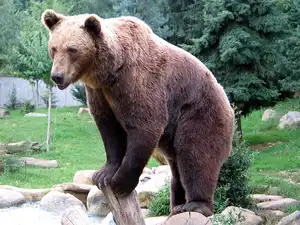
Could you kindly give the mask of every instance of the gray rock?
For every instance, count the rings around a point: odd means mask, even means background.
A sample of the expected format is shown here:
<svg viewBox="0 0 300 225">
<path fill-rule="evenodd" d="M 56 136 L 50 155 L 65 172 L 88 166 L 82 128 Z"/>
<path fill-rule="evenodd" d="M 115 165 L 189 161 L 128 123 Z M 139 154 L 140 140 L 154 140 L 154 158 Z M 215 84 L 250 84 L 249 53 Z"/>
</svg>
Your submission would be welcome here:
<svg viewBox="0 0 300 225">
<path fill-rule="evenodd" d="M 259 208 L 271 210 L 284 210 L 292 206 L 293 206 L 298 203 L 298 201 L 294 199 L 288 198 L 283 198 L 278 200 L 265 202 L 259 203 L 257 205 Z"/>
<path fill-rule="evenodd" d="M 74 176 L 73 178 L 73 182 L 78 184 L 82 184 L 93 185 L 92 177 L 93 175 L 97 170 L 83 170 L 81 171 L 77 171 Z"/>
<path fill-rule="evenodd" d="M 5 109 L 1 108 L 0 109 L 0 119 L 9 117 L 10 116 L 10 112 Z"/>
<path fill-rule="evenodd" d="M 238 207 L 230 206 L 231 207 L 227 207 L 221 214 L 222 215 L 227 219 L 232 222 L 233 225 L 259 225 L 263 223 L 263 219 L 259 216 L 254 213 L 254 212 L 247 209 L 242 208 Z M 220 225 L 222 224 L 221 222 Z"/>
<path fill-rule="evenodd" d="M 280 225 L 299 225 L 300 223 L 300 211 L 295 211 L 295 212 L 281 219 L 279 223 L 277 224 Z"/>
<path fill-rule="evenodd" d="M 47 114 L 37 113 L 29 113 L 24 115 L 26 117 L 47 117 Z"/>
<path fill-rule="evenodd" d="M 275 111 L 271 109 L 268 109 L 264 111 L 262 118 L 263 121 L 265 121 L 269 120 L 274 119 L 276 115 L 276 111 Z"/>
<path fill-rule="evenodd" d="M 103 216 L 107 216 L 110 211 L 109 205 L 108 204 L 101 190 L 100 190 L 95 186 L 94 186 L 89 193 L 87 197 L 87 207 L 88 211 L 91 215 L 103 217 Z"/>
<path fill-rule="evenodd" d="M 103 220 L 100 225 L 116 225 L 116 223 L 115 223 L 113 218 L 113 214 L 110 212 Z"/>
<path fill-rule="evenodd" d="M 162 224 L 166 221 L 168 217 L 166 216 L 161 216 L 157 217 L 150 217 L 145 219 L 145 224 L 148 225 L 158 225 Z"/>
<path fill-rule="evenodd" d="M 82 202 L 76 198 L 72 195 L 71 194 L 67 194 L 56 191 L 51 191 L 41 199 L 41 207 L 46 210 L 57 212 L 62 212 L 68 208 L 71 207 L 79 207 L 86 211 L 86 209 Z"/>
<path fill-rule="evenodd" d="M 25 203 L 25 199 L 23 195 L 21 193 L 9 190 L 1 189 L 0 192 L 0 208 L 5 208 L 15 206 L 17 206 L 21 204 Z"/>
<path fill-rule="evenodd" d="M 261 202 L 272 201 L 281 199 L 284 197 L 277 195 L 272 195 L 258 194 L 254 194 L 250 196 L 254 202 Z"/>
<path fill-rule="evenodd" d="M 279 122 L 278 128 L 281 129 L 283 129 L 287 127 L 292 127 L 299 128 L 300 126 L 300 112 L 292 111 L 290 111 L 282 117 L 281 118 Z"/>
</svg>

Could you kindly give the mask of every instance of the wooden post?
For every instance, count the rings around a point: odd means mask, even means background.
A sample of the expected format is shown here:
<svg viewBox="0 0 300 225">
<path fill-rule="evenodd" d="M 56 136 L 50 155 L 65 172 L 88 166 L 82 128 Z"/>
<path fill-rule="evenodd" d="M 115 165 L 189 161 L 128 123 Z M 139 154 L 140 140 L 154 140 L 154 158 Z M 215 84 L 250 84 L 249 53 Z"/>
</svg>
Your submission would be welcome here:
<svg viewBox="0 0 300 225">
<path fill-rule="evenodd" d="M 137 200 L 137 194 L 135 190 L 129 195 L 125 197 L 121 197 L 115 196 L 110 187 L 101 187 L 102 191 L 108 202 L 110 208 L 113 214 L 115 221 L 117 225 L 145 225 L 145 222 Z"/>
</svg>

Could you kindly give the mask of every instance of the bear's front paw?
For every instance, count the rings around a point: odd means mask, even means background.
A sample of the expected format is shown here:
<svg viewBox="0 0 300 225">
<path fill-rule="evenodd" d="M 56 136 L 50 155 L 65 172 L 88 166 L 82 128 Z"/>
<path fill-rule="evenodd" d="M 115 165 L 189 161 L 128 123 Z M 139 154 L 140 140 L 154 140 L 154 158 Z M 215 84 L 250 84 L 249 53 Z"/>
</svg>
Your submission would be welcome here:
<svg viewBox="0 0 300 225">
<path fill-rule="evenodd" d="M 124 197 L 124 196 L 128 195 L 134 190 L 138 183 L 139 177 L 136 178 L 132 176 L 133 177 L 127 176 L 122 176 L 124 177 L 119 176 L 116 174 L 112 179 L 110 184 L 113 192 L 114 192 L 115 195 Z"/>
<path fill-rule="evenodd" d="M 92 180 L 95 185 L 97 185 L 98 188 L 101 189 L 101 186 L 106 186 L 110 185 L 111 181 L 112 178 L 118 169 L 119 167 L 119 165 L 115 165 L 109 164 L 94 173 L 92 177 Z"/>
</svg>

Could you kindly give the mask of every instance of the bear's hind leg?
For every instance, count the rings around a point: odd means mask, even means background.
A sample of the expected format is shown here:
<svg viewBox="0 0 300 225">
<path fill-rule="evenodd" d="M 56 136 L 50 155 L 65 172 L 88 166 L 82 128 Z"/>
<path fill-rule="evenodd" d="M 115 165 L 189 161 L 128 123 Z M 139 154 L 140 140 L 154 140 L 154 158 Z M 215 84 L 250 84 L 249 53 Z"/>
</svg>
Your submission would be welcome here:
<svg viewBox="0 0 300 225">
<path fill-rule="evenodd" d="M 211 216 L 213 213 L 213 199 L 218 180 L 219 172 L 223 162 L 230 152 L 231 141 L 230 137 L 226 138 L 222 132 L 218 133 L 214 125 L 194 119 L 195 120 L 186 121 L 179 126 L 176 133 L 175 143 L 177 164 L 183 187 L 185 190 L 186 203 L 182 207 L 177 209 L 177 213 L 189 211 L 199 212 L 205 216 Z"/>
<path fill-rule="evenodd" d="M 168 160 L 172 173 L 171 184 L 170 190 L 171 198 L 170 207 L 171 205 L 171 214 L 175 214 L 177 208 L 181 208 L 186 202 L 185 196 L 185 192 L 181 183 L 177 165 L 175 161 L 173 160 Z"/>
</svg>

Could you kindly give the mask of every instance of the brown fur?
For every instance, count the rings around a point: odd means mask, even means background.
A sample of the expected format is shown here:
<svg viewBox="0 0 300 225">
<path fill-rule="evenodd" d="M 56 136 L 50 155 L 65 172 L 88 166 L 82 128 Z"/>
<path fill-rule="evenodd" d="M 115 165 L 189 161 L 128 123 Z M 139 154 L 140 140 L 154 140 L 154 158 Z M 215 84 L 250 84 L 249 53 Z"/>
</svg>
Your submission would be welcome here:
<svg viewBox="0 0 300 225">
<path fill-rule="evenodd" d="M 171 193 L 171 205 L 173 214 L 185 211 L 196 211 L 208 216 L 213 213 L 213 197 L 219 174 L 220 167 L 230 154 L 232 142 L 234 114 L 224 91 L 212 74 L 199 60 L 187 52 L 166 42 L 154 34 L 147 24 L 134 17 L 123 17 L 108 19 L 103 19 L 93 15 L 82 15 L 69 17 L 60 15 L 55 17 L 56 13 L 48 10 L 43 15 L 43 22 L 50 31 L 49 49 L 53 62 L 52 72 L 59 72 L 64 79 L 57 85 L 62 89 L 66 88 L 69 84 L 79 80 L 83 81 L 86 85 L 89 107 L 101 134 L 104 143 L 107 156 L 106 165 L 96 173 L 93 178 L 98 185 L 110 184 L 116 194 L 128 194 L 136 187 L 138 180 L 154 149 L 159 148 L 167 159 L 172 170 Z M 57 23 L 47 23 L 44 18 L 49 18 Z M 69 48 L 76 48 L 75 52 Z"/>
</svg>

